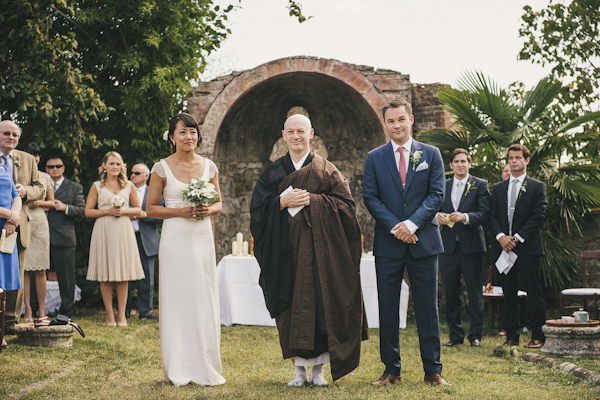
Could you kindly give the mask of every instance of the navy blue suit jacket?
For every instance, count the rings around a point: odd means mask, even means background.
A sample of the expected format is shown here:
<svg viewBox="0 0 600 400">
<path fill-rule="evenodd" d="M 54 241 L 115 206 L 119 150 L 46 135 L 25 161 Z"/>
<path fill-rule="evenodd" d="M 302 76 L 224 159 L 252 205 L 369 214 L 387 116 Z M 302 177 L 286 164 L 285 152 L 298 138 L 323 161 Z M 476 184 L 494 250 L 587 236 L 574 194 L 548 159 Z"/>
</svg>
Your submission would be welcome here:
<svg viewBox="0 0 600 400">
<path fill-rule="evenodd" d="M 411 154 L 421 150 L 422 154 L 417 165 L 414 165 L 410 157 L 405 186 L 403 190 L 391 141 L 369 152 L 366 159 L 363 183 L 363 192 L 365 205 L 375 220 L 374 245 L 373 251 L 375 256 L 391 258 L 402 258 L 407 250 L 415 257 L 420 258 L 440 254 L 443 250 L 440 233 L 435 216 L 443 201 L 445 176 L 443 162 L 439 149 L 413 140 Z M 415 244 L 407 244 L 395 238 L 390 232 L 396 224 L 407 219 L 419 226 L 416 234 L 419 241 Z"/>
<path fill-rule="evenodd" d="M 469 224 L 466 225 L 462 222 L 458 222 L 451 228 L 443 224 L 441 232 L 444 248 L 444 254 L 452 254 L 455 250 L 457 239 L 457 235 L 460 241 L 460 247 L 465 254 L 474 254 L 486 251 L 486 247 L 485 238 L 482 226 L 489 221 L 490 205 L 490 195 L 487 181 L 470 175 L 458 205 L 458 212 L 467 213 L 469 216 Z M 446 181 L 445 197 L 440 211 L 444 213 L 450 214 L 455 211 L 451 199 L 452 188 L 454 176 Z"/>
<path fill-rule="evenodd" d="M 138 218 L 139 228 L 142 243 L 144 252 L 148 257 L 152 257 L 158 254 L 160 238 L 157 225 L 162 223 L 162 219 L 157 219 L 149 217 L 144 218 Z M 144 196 L 142 200 L 141 207 L 143 211 L 146 211 L 146 204 L 148 192 L 147 187 Z"/>
</svg>

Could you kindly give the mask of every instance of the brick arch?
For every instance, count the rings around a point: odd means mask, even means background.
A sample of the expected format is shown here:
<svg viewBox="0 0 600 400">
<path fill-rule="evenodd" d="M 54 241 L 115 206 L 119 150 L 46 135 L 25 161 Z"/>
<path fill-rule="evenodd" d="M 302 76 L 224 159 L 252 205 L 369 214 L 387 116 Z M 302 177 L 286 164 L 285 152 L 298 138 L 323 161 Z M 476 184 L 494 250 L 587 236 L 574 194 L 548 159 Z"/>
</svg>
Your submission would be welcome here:
<svg viewBox="0 0 600 400">
<path fill-rule="evenodd" d="M 378 134 L 380 135 L 379 141 L 384 142 L 386 138 L 383 132 L 383 122 L 380 115 L 381 107 L 392 98 L 397 97 L 398 91 L 393 91 L 391 96 L 384 93 L 376 86 L 381 80 L 380 75 L 372 74 L 376 79 L 369 79 L 369 74 L 359 73 L 360 68 L 368 72 L 373 68 L 355 66 L 334 60 L 311 57 L 292 57 L 272 61 L 234 75 L 231 79 L 222 83 L 223 87 L 219 88 L 219 84 L 214 84 L 212 90 L 221 89 L 216 95 L 211 103 L 203 109 L 194 108 L 192 103 L 189 107 L 190 111 L 202 122 L 203 153 L 210 156 L 215 156 L 215 146 L 220 129 L 229 112 L 239 100 L 262 84 L 272 79 L 290 74 L 314 74 L 326 76 L 334 79 L 347 86 L 357 93 L 379 121 L 380 127 Z M 410 99 L 410 87 L 402 94 Z M 205 88 L 199 87 L 201 91 Z M 206 88 L 203 93 L 207 93 Z"/>
</svg>

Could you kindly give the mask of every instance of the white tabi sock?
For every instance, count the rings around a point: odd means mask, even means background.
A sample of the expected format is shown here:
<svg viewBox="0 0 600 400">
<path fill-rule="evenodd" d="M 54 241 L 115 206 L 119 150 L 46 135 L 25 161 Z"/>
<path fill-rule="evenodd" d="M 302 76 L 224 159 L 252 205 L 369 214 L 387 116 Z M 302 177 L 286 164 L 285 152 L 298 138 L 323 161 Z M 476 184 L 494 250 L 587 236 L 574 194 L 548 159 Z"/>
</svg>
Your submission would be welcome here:
<svg viewBox="0 0 600 400">
<path fill-rule="evenodd" d="M 288 386 L 293 386 L 300 387 L 304 385 L 306 383 L 308 383 L 308 376 L 306 367 L 302 366 L 295 366 L 295 370 L 296 376 L 293 380 L 288 383 Z"/>
<path fill-rule="evenodd" d="M 319 364 L 321 365 L 316 365 L 312 367 L 311 375 L 311 379 L 313 384 L 319 386 L 325 386 L 329 384 L 325 379 L 323 375 L 323 364 Z"/>
</svg>

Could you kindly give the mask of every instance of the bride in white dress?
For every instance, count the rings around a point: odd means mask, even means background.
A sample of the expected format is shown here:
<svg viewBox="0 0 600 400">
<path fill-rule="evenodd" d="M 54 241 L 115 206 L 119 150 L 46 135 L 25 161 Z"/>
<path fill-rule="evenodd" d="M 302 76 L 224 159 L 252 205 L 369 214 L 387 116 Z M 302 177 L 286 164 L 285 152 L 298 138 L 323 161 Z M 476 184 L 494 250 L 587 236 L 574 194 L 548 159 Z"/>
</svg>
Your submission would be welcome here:
<svg viewBox="0 0 600 400">
<path fill-rule="evenodd" d="M 147 212 L 150 217 L 164 219 L 159 250 L 159 313 L 161 352 L 164 375 L 177 387 L 191 382 L 201 385 L 218 385 L 226 382 L 221 375 L 222 369 L 220 355 L 220 315 L 215 250 L 210 216 L 220 213 L 223 205 L 220 200 L 205 206 L 189 206 L 184 203 L 182 191 L 193 178 L 199 177 L 214 184 L 219 196 L 218 172 L 213 162 L 194 153 L 201 140 L 197 121 L 190 114 L 178 114 L 171 119 L 167 139 L 175 146 L 175 153 L 155 164 L 152 170 L 147 201 Z M 158 206 L 162 194 L 165 206 Z"/>
</svg>

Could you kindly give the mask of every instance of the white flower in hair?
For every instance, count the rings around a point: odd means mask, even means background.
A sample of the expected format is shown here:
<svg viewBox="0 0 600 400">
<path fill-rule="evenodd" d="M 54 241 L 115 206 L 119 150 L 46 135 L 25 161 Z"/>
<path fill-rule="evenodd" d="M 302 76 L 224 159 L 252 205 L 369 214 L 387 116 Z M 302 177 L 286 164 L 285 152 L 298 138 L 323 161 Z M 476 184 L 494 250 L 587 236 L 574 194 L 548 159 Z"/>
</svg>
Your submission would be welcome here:
<svg viewBox="0 0 600 400">
<path fill-rule="evenodd" d="M 168 130 L 163 133 L 163 137 L 162 137 L 164 141 L 168 141 L 169 140 L 168 138 L 169 132 Z"/>
</svg>

